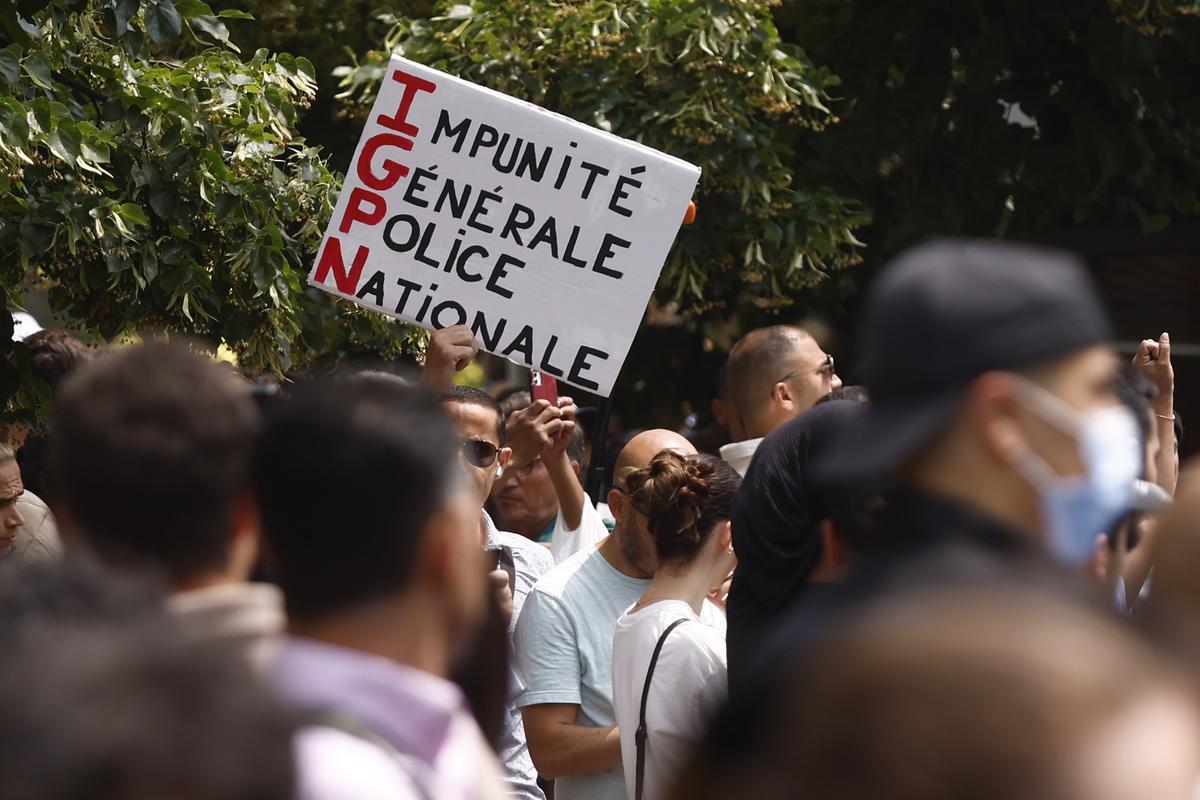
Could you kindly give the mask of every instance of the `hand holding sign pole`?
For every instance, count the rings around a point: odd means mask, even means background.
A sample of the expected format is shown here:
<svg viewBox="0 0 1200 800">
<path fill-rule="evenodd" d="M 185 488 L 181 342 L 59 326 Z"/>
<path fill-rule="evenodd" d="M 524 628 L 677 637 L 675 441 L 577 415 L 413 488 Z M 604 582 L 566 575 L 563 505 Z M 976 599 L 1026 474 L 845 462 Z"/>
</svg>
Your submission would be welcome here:
<svg viewBox="0 0 1200 800">
<path fill-rule="evenodd" d="M 479 347 L 578 387 L 609 396 L 700 175 L 697 166 L 398 57 L 393 57 L 364 131 L 308 282 L 363 306 L 433 330 L 459 325 L 469 326 Z"/>
</svg>

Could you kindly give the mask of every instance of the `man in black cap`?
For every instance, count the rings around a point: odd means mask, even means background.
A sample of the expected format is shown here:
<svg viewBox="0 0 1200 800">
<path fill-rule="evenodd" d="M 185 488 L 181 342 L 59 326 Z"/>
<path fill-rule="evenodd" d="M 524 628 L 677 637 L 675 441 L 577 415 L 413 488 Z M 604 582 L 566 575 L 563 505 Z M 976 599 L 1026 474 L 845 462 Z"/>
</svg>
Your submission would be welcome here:
<svg viewBox="0 0 1200 800">
<path fill-rule="evenodd" d="M 1113 392 L 1118 366 L 1104 309 L 1080 262 L 1065 253 L 1009 243 L 940 241 L 911 250 L 889 265 L 868 293 L 861 346 L 861 375 L 873 401 L 867 413 L 845 436 L 825 466 L 826 478 L 837 479 L 884 471 L 893 472 L 900 488 L 882 519 L 878 539 L 891 554 L 916 554 L 948 541 L 973 543 L 992 550 L 1014 550 L 1036 542 L 1063 564 L 1074 567 L 1085 563 L 1096 535 L 1128 508 L 1138 464 L 1137 425 Z"/>
</svg>

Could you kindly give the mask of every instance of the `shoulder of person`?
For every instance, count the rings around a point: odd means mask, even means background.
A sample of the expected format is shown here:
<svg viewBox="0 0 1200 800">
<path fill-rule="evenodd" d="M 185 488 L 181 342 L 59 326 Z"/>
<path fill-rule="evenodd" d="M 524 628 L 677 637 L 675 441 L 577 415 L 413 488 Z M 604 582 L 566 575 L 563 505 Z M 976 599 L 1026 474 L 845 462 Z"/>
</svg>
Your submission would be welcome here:
<svg viewBox="0 0 1200 800">
<path fill-rule="evenodd" d="M 574 555 L 556 565 L 538 580 L 530 594 L 531 596 L 536 593 L 548 594 L 561 599 L 567 592 L 572 582 L 578 578 L 581 572 L 586 572 L 585 568 L 590 557 L 596 552 L 593 547 Z"/>
<path fill-rule="evenodd" d="M 17 498 L 16 503 L 23 511 L 30 510 L 46 515 L 50 515 L 50 510 L 47 504 L 37 495 L 27 490 Z"/>
<path fill-rule="evenodd" d="M 415 782 L 404 770 L 396 757 L 382 746 L 335 728 L 320 726 L 306 726 L 295 733 L 297 767 L 298 797 L 310 800 L 416 800 L 422 796 Z"/>
<path fill-rule="evenodd" d="M 703 603 L 699 617 L 701 623 L 713 629 L 723 637 L 726 635 L 728 624 L 726 612 L 706 598 Z"/>
<path fill-rule="evenodd" d="M 687 650 L 699 659 L 704 660 L 716 657 L 724 661 L 726 649 L 726 639 L 719 631 L 699 620 L 689 619 L 672 633 L 672 638 L 677 636 L 680 643 L 687 643 Z"/>
</svg>

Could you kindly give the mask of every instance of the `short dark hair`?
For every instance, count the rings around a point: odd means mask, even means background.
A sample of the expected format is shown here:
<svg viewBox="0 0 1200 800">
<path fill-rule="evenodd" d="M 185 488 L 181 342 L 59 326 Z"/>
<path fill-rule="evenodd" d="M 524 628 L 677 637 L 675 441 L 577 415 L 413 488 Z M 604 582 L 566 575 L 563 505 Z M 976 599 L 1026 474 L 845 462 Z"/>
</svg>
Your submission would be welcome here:
<svg viewBox="0 0 1200 800">
<path fill-rule="evenodd" d="M 317 619 L 403 589 L 410 579 L 425 528 L 460 479 L 455 431 L 436 399 L 420 387 L 389 382 L 330 379 L 300 387 L 270 411 L 254 457 L 252 471 L 265 536 L 275 562 L 289 615 L 301 619 Z"/>
<path fill-rule="evenodd" d="M 865 387 L 857 385 L 844 385 L 823 396 L 816 401 L 815 405 L 819 405 L 823 403 L 845 400 L 863 403 L 869 402 L 869 395 Z"/>
<path fill-rule="evenodd" d="M 139 560 L 161 567 L 173 581 L 187 580 L 227 564 L 230 542 L 230 523 L 236 496 L 244 488 L 259 417 L 253 402 L 229 368 L 174 344 L 147 343 L 112 352 L 81 369 L 64 383 L 57 401 L 50 470 L 56 501 L 66 507 L 93 548 L 108 560 Z"/>
<path fill-rule="evenodd" d="M 505 442 L 506 426 L 506 419 L 500 403 L 490 394 L 478 388 L 464 385 L 453 385 L 442 394 L 440 400 L 444 403 L 456 403 L 481 407 L 490 410 L 495 414 L 497 421 L 498 444 L 503 447 Z"/>
<path fill-rule="evenodd" d="M 586 436 L 582 426 L 577 422 L 567 443 L 565 450 L 567 456 L 570 461 L 582 464 L 585 452 Z"/>
<path fill-rule="evenodd" d="M 151 575 L 120 572 L 103 566 L 88 557 L 76 555 L 66 559 L 47 561 L 20 561 L 9 558 L 0 564 L 0 648 L 7 653 L 11 648 L 8 643 L 25 631 L 40 629 L 49 625 L 88 628 L 106 624 L 123 625 L 140 618 L 166 618 L 163 603 L 165 588 Z"/>
<path fill-rule="evenodd" d="M 55 391 L 63 379 L 80 367 L 92 360 L 94 353 L 93 349 L 83 343 L 65 330 L 41 330 L 26 338 L 24 342 L 30 352 L 30 370 L 33 376 L 47 383 Z"/>
<path fill-rule="evenodd" d="M 133 797 L 178 797 L 193 800 L 286 800 L 294 796 L 293 726 L 288 715 L 231 652 L 188 641 L 164 621 L 138 621 L 93 627 L 47 625 L 8 643 L 0 670 L 0 739 L 18 745 L 0 750 L 5 800 L 122 800 Z"/>
<path fill-rule="evenodd" d="M 792 355 L 798 342 L 810 336 L 803 328 L 791 325 L 773 325 L 750 331 L 739 340 L 731 350 L 727 362 L 727 382 L 730 398 L 738 415 L 744 418 L 768 399 L 766 388 L 783 376 L 774 374 Z"/>
<path fill-rule="evenodd" d="M 525 389 L 515 391 L 511 391 L 506 394 L 500 402 L 502 413 L 505 419 L 514 412 L 524 409 L 531 405 L 532 401 L 532 397 L 530 391 Z"/>
</svg>

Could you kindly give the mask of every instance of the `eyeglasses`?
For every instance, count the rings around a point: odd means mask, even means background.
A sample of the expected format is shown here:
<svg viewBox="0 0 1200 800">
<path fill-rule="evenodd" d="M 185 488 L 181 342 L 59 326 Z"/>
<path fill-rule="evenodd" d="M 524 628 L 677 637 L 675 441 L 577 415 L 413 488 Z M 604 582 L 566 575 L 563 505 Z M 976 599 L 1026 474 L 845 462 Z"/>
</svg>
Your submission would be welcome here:
<svg viewBox="0 0 1200 800">
<path fill-rule="evenodd" d="M 819 374 L 830 378 L 836 374 L 835 362 L 832 355 L 827 355 L 825 360 L 821 365 L 814 369 L 808 370 L 798 370 L 790 372 L 773 383 L 779 383 L 785 381 L 791 377 L 802 374 L 813 373 Z"/>
<path fill-rule="evenodd" d="M 489 442 L 481 440 L 466 440 L 461 443 L 461 451 L 466 461 L 474 467 L 487 468 L 494 464 L 499 450 L 497 446 Z"/>
</svg>

